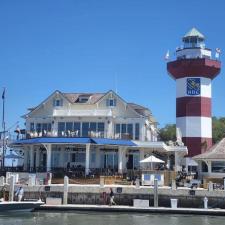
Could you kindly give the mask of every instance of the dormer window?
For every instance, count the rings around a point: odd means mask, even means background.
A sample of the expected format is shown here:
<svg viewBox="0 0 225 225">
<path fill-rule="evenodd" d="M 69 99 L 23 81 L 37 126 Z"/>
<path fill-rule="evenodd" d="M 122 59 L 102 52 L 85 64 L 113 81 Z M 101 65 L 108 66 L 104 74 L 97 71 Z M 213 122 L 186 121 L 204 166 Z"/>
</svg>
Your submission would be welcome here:
<svg viewBox="0 0 225 225">
<path fill-rule="evenodd" d="M 84 103 L 88 102 L 88 99 L 90 98 L 86 97 L 79 97 L 79 103 Z"/>
<path fill-rule="evenodd" d="M 63 99 L 57 99 L 59 98 L 53 100 L 53 105 L 54 107 L 58 107 L 63 106 Z"/>
<path fill-rule="evenodd" d="M 76 103 L 87 103 L 90 97 L 90 95 L 80 95 L 76 101 Z"/>
<path fill-rule="evenodd" d="M 115 107 L 116 105 L 116 99 L 114 98 L 109 98 L 108 100 L 107 98 L 106 105 L 110 107 Z"/>
</svg>

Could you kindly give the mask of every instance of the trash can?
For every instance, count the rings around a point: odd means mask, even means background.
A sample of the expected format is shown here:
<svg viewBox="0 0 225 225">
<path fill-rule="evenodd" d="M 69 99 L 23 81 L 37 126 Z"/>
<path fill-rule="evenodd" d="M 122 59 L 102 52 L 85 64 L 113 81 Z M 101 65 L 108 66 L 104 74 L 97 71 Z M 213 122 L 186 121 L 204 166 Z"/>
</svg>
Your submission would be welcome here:
<svg viewBox="0 0 225 225">
<path fill-rule="evenodd" d="M 176 207 L 177 209 L 177 205 L 178 199 L 171 199 L 171 208 L 175 209 Z"/>
</svg>

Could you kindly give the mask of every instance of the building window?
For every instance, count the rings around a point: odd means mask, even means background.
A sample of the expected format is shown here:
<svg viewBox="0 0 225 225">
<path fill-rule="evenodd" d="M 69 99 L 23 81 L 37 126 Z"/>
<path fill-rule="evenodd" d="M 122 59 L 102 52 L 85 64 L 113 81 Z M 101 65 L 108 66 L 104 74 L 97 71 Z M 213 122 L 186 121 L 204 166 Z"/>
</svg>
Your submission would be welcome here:
<svg viewBox="0 0 225 225">
<path fill-rule="evenodd" d="M 35 130 L 34 123 L 30 123 L 30 131 L 33 132 Z"/>
<path fill-rule="evenodd" d="M 136 123 L 135 126 L 135 140 L 139 140 L 140 136 L 140 127 L 139 123 Z"/>
<path fill-rule="evenodd" d="M 58 107 L 63 106 L 63 99 L 54 99 L 53 101 L 53 105 L 54 107 Z"/>
<path fill-rule="evenodd" d="M 128 134 L 130 139 L 133 139 L 133 124 L 128 124 L 127 127 L 127 134 Z"/>
<path fill-rule="evenodd" d="M 75 135 L 76 137 L 80 137 L 80 129 L 81 123 L 79 122 L 74 122 L 74 129 Z"/>
<path fill-rule="evenodd" d="M 212 172 L 219 173 L 224 173 L 225 171 L 225 161 L 212 161 L 211 166 L 212 164 Z"/>
<path fill-rule="evenodd" d="M 91 163 L 95 163 L 96 161 L 96 153 L 97 152 L 93 151 L 91 153 Z"/>
<path fill-rule="evenodd" d="M 202 168 L 202 172 L 208 172 L 208 166 L 207 165 L 203 160 L 201 164 Z"/>
<path fill-rule="evenodd" d="M 129 139 L 133 139 L 133 124 L 116 124 L 115 127 L 115 138 Z"/>
<path fill-rule="evenodd" d="M 90 97 L 89 95 L 81 95 L 83 96 L 79 96 L 78 100 L 75 102 L 80 103 L 87 103 Z"/>
<path fill-rule="evenodd" d="M 89 123 L 87 122 L 83 122 L 82 125 L 82 137 L 88 137 L 89 135 L 88 136 L 89 128 Z"/>
<path fill-rule="evenodd" d="M 66 122 L 66 128 L 65 132 L 66 130 L 66 135 L 70 137 L 72 135 L 73 129 L 73 122 Z"/>
<path fill-rule="evenodd" d="M 41 123 L 37 123 L 36 125 L 36 129 L 37 133 L 40 133 L 41 131 Z"/>
<path fill-rule="evenodd" d="M 58 136 L 65 136 L 65 122 L 58 122 Z"/>
<path fill-rule="evenodd" d="M 111 98 L 106 100 L 106 105 L 110 107 L 115 107 L 116 105 L 116 99 L 115 98 Z"/>
<path fill-rule="evenodd" d="M 105 124 L 103 122 L 99 122 L 97 125 L 98 138 L 99 137 L 104 138 L 104 134 Z"/>
</svg>

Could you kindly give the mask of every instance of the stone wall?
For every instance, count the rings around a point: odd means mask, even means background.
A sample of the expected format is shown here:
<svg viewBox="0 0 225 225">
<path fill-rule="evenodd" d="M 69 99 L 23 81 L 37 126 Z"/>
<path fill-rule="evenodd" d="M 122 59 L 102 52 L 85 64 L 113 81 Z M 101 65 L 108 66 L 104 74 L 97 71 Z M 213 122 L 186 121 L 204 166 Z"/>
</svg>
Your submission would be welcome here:
<svg viewBox="0 0 225 225">
<path fill-rule="evenodd" d="M 70 185 L 69 187 L 68 200 L 68 204 L 109 204 L 109 188 L 112 187 L 115 194 L 115 200 L 118 205 L 133 205 L 133 199 L 143 199 L 150 200 L 150 206 L 153 206 L 154 202 L 154 191 L 153 187 L 142 186 L 139 188 L 135 188 L 135 186 L 111 186 L 109 185 L 102 187 L 98 185 Z M 174 198 L 178 199 L 178 207 L 184 207 L 203 208 L 203 200 L 205 196 L 209 199 L 208 204 L 210 208 L 225 208 L 225 190 L 217 190 L 209 191 L 205 189 L 196 189 L 182 188 L 174 190 L 164 187 L 166 188 L 159 188 L 158 192 L 159 194 L 159 207 L 170 207 L 170 199 Z M 63 185 L 53 185 L 47 186 L 42 185 L 38 186 L 24 186 L 24 199 L 38 199 L 40 198 L 44 200 L 48 197 L 52 197 L 63 198 Z M 17 188 L 15 186 L 15 191 Z M 7 189 L 8 192 L 8 186 Z"/>
</svg>

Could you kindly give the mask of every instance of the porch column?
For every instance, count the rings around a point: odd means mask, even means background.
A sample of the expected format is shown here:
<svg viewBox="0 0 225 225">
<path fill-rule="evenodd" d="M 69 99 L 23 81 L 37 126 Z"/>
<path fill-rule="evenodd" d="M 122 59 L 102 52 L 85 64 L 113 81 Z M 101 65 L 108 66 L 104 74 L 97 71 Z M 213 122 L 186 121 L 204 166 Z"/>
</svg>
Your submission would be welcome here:
<svg viewBox="0 0 225 225">
<path fill-rule="evenodd" d="M 36 164 L 35 162 L 36 166 L 36 171 L 37 171 L 40 165 L 40 149 L 38 149 L 40 148 L 36 149 Z"/>
<path fill-rule="evenodd" d="M 125 156 L 126 148 L 123 146 L 119 146 L 118 153 L 118 173 L 122 174 L 124 170 L 125 164 Z"/>
<path fill-rule="evenodd" d="M 34 146 L 32 145 L 31 144 L 29 152 L 30 160 L 30 170 L 31 172 L 34 168 Z"/>
<path fill-rule="evenodd" d="M 52 146 L 51 144 L 48 144 L 44 147 L 46 147 L 47 153 L 47 171 L 46 172 L 52 171 L 51 170 L 51 160 Z"/>
<path fill-rule="evenodd" d="M 26 172 L 28 169 L 28 152 L 29 150 L 26 146 L 24 149 L 24 163 L 23 167 Z"/>
<path fill-rule="evenodd" d="M 85 169 L 85 175 L 88 175 L 89 174 L 90 162 L 90 144 L 86 144 L 86 154 Z"/>
<path fill-rule="evenodd" d="M 211 161 L 206 161 L 206 163 L 208 166 L 208 174 L 211 175 L 212 171 L 212 165 Z"/>
</svg>

